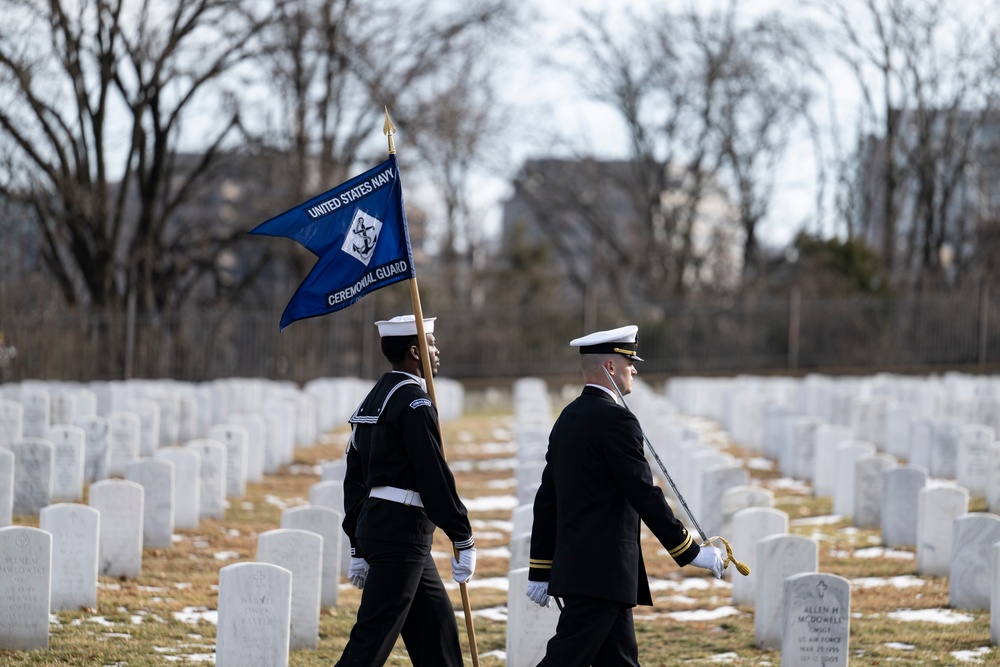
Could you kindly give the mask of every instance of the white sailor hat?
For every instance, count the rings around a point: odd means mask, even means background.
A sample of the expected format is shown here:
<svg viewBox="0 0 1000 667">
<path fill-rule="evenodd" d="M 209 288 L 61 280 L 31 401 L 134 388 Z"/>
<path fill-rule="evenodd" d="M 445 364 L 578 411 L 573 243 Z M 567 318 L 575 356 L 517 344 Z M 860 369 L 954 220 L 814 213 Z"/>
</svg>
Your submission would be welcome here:
<svg viewBox="0 0 1000 667">
<path fill-rule="evenodd" d="M 638 327 L 634 325 L 628 325 L 614 329 L 595 332 L 571 341 L 570 346 L 579 347 L 581 354 L 612 353 L 621 354 L 635 361 L 644 361 L 637 355 L 637 337 Z"/>
<path fill-rule="evenodd" d="M 417 334 L 416 320 L 414 315 L 404 315 L 394 317 L 388 320 L 375 321 L 375 325 L 378 329 L 380 337 L 412 336 Z M 429 334 L 433 333 L 436 318 L 423 318 L 424 333 Z"/>
</svg>

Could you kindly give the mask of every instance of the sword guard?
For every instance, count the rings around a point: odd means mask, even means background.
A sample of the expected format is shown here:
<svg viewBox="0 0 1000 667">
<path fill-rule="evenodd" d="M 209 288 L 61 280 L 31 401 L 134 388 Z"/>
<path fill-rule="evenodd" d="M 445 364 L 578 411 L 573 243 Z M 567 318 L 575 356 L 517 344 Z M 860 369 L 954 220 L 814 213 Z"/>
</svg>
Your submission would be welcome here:
<svg viewBox="0 0 1000 667">
<path fill-rule="evenodd" d="M 723 571 L 727 568 L 730 562 L 733 564 L 741 575 L 746 576 L 750 574 L 750 568 L 745 564 L 735 559 L 732 549 L 727 540 L 719 536 L 714 536 L 707 539 L 703 542 L 702 546 L 706 546 L 715 541 L 719 541 L 724 545 L 727 555 L 723 562 Z"/>
</svg>

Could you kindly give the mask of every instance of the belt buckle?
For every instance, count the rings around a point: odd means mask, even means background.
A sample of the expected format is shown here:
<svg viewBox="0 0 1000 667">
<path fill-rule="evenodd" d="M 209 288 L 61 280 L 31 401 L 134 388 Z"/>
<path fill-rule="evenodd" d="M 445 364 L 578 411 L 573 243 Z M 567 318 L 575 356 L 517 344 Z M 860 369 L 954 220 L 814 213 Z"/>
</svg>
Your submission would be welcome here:
<svg viewBox="0 0 1000 667">
<path fill-rule="evenodd" d="M 410 489 L 406 489 L 404 496 L 403 504 L 407 506 L 411 506 L 416 492 Z"/>
</svg>

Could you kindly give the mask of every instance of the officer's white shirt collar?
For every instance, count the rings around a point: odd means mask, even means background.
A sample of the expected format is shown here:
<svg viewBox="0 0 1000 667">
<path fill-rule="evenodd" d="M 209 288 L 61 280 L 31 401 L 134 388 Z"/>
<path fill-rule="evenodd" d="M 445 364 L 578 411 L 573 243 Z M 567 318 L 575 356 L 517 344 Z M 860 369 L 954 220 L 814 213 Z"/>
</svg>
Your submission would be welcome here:
<svg viewBox="0 0 1000 667">
<path fill-rule="evenodd" d="M 418 382 L 424 391 L 426 391 L 426 382 L 424 378 L 408 373 L 404 371 L 397 370 L 393 370 L 392 372 L 402 374 L 414 379 Z"/>
<path fill-rule="evenodd" d="M 585 386 L 594 387 L 600 389 L 609 394 L 616 403 L 616 404 L 620 404 L 619 399 L 615 392 L 608 388 L 597 384 L 589 383 Z"/>
</svg>

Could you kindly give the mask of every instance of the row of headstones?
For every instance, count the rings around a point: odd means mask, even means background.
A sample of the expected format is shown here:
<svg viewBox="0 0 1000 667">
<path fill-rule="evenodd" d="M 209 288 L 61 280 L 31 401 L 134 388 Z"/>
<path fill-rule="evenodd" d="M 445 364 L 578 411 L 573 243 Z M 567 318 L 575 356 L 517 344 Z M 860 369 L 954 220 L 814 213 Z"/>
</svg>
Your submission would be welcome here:
<svg viewBox="0 0 1000 667">
<path fill-rule="evenodd" d="M 899 463 L 892 455 L 878 452 L 874 444 L 853 439 L 847 427 L 819 422 L 816 418 L 791 415 L 781 409 L 768 409 L 764 413 L 764 432 L 770 435 L 764 442 L 780 443 L 765 449 L 765 454 L 778 458 L 784 472 L 797 479 L 812 481 L 814 495 L 833 497 L 833 513 L 850 518 L 856 527 L 880 527 L 886 547 L 918 546 L 917 495 L 925 486 L 947 484 L 930 476 L 925 466 Z M 968 471 L 959 483 L 960 487 L 975 489 L 972 495 L 986 493 L 988 509 L 995 513 L 1000 505 L 1000 477 L 990 484 L 987 471 L 1000 475 L 1000 444 L 995 442 L 992 428 L 981 425 L 968 425 L 958 428 L 957 444 L 953 449 L 958 471 Z M 928 563 L 925 572 L 947 575 L 948 552 L 937 548 L 937 564 Z M 688 381 L 683 384 L 687 389 L 695 389 L 695 383 Z M 721 386 L 719 380 L 708 380 L 711 387 Z"/>
<path fill-rule="evenodd" d="M 916 547 L 918 573 L 929 576 L 948 576 L 952 574 L 951 546 L 953 521 L 968 511 L 970 490 L 961 484 L 933 478 L 924 465 L 901 464 L 891 455 L 879 452 L 873 443 L 851 439 L 850 429 L 844 426 L 820 423 L 814 418 L 789 415 L 778 410 L 764 410 L 764 432 L 771 435 L 765 442 L 785 442 L 764 452 L 781 459 L 784 452 L 784 471 L 796 478 L 813 482 L 813 494 L 833 497 L 833 514 L 850 517 L 856 527 L 879 527 L 885 547 Z M 991 469 L 987 461 L 995 462 L 1000 454 L 1000 446 L 994 440 L 992 428 L 981 425 L 969 425 L 958 428 L 959 437 L 954 452 L 958 470 L 978 471 L 980 484 L 970 484 L 981 493 L 984 489 L 982 472 Z M 987 508 L 995 514 L 996 504 L 993 498 L 1000 484 L 987 484 Z M 789 450 L 812 451 L 813 455 L 803 456 L 788 455 Z M 697 394 L 697 383 L 687 380 L 683 385 Z M 716 389 L 724 384 L 712 378 L 706 382 Z M 977 476 L 971 474 L 962 478 L 966 481 Z M 804 470 L 814 470 L 814 475 L 805 474 Z M 794 465 L 803 461 L 814 465 Z"/>
<path fill-rule="evenodd" d="M 943 377 L 918 378 L 881 375 L 864 378 L 832 378 L 808 375 L 805 379 L 744 377 L 725 379 L 687 378 L 669 380 L 666 389 L 688 412 L 718 420 L 740 442 L 778 461 L 783 474 L 813 483 L 815 495 L 834 496 L 837 478 L 836 445 L 849 439 L 860 445 L 873 445 L 877 452 L 923 467 L 935 478 L 953 479 L 976 495 L 986 495 L 990 511 L 1000 511 L 1000 453 L 995 434 L 1000 426 L 1000 382 L 997 378 L 950 374 Z"/>
<path fill-rule="evenodd" d="M 65 502 L 41 508 L 40 529 L 52 534 L 52 582 L 34 582 L 33 589 L 48 586 L 52 610 L 96 607 L 98 575 L 133 578 L 141 575 L 143 546 L 171 547 L 172 531 L 173 481 L 189 477 L 197 480 L 197 471 L 175 477 L 172 461 L 139 461 L 128 464 L 126 480 L 104 480 L 89 486 L 90 506 Z M 343 461 L 335 461 L 322 465 L 323 479 L 310 487 L 310 505 L 284 509 L 280 528 L 260 535 L 257 560 L 276 563 L 297 575 L 294 582 L 290 648 L 315 648 L 318 640 L 319 605 L 336 607 L 340 574 L 346 574 L 346 539 L 343 533 Z M 0 634 L 0 648 L 34 648 L 47 645 L 47 623 L 49 606 L 45 609 L 45 623 L 15 624 L 11 638 Z M 178 447 L 159 450 L 189 457 L 197 464 L 197 451 L 189 452 Z M 9 602 L 17 609 L 18 595 L 12 586 L 12 597 L 5 599 L 0 587 L 0 607 Z M 318 543 L 299 534 L 304 531 L 320 538 Z M 31 626 L 31 638 L 20 636 L 22 630 Z M 5 561 L 17 557 L 0 549 Z M 40 606 L 40 592 L 31 599 Z M 193 497 L 197 504 L 198 490 L 193 488 Z M 0 462 L 8 454 L 0 449 Z M 318 604 L 311 603 L 314 592 Z"/>
<path fill-rule="evenodd" d="M 890 518 L 889 532 L 902 543 L 922 544 L 924 548 L 918 550 L 918 571 L 930 575 L 949 574 L 956 566 L 964 575 L 990 571 L 975 559 L 992 540 L 992 515 L 967 515 L 968 492 L 957 485 L 935 484 L 926 487 L 927 474 L 914 466 L 894 466 L 886 471 L 886 495 L 876 494 L 875 504 L 887 506 L 875 516 Z M 730 462 L 722 462 L 714 469 L 710 465 L 701 474 L 707 478 L 704 487 L 721 489 L 721 506 L 726 526 L 732 525 L 736 553 L 755 553 L 759 541 L 787 533 L 787 514 L 768 508 L 773 502 L 773 494 L 756 487 L 712 485 L 712 477 L 725 478 L 724 468 L 732 467 Z M 733 603 L 755 606 L 755 622 L 760 628 L 757 639 L 760 645 L 774 644 L 795 634 L 783 629 L 790 616 L 776 620 L 774 610 L 783 608 L 784 599 L 774 600 L 774 593 L 784 589 L 771 583 L 760 589 L 773 594 L 758 600 L 755 580 L 775 568 L 782 580 L 788 573 L 771 554 L 745 559 L 751 566 L 750 577 L 733 577 Z M 523 635 L 509 627 L 508 644 L 510 664 L 534 664 L 544 650 L 544 640 L 552 634 L 556 617 L 530 606 L 525 607 L 517 594 L 509 600 L 509 624 L 530 627 L 519 651 L 515 638 Z M 515 573 L 526 581 L 527 539 L 530 535 L 531 505 L 523 505 L 514 511 L 511 550 L 511 591 L 524 589 L 524 582 L 514 580 Z M 983 590 L 990 591 L 989 583 L 965 576 L 950 578 L 950 597 L 957 608 L 982 608 L 990 599 L 983 600 Z M 864 507 L 871 505 L 865 498 L 874 495 L 868 490 L 881 484 L 882 460 L 878 459 L 870 471 L 861 463 L 854 491 L 866 495 L 856 505 Z M 812 646 L 813 640 L 799 638 L 792 646 L 830 657 L 831 646 Z M 961 542 L 960 551 L 952 555 L 953 529 L 956 535 L 979 535 L 973 547 Z M 846 656 L 846 634 L 836 655 Z M 768 630 L 776 626 L 782 628 L 776 641 Z M 908 513 L 913 519 L 908 521 L 900 516 Z M 766 564 L 754 566 L 757 559 Z M 782 645 L 783 655 L 790 647 Z M 832 656 L 829 664 L 838 664 Z"/>
<path fill-rule="evenodd" d="M 11 543 L 0 541 L 0 609 L 10 611 L 9 619 L 0 611 L 0 649 L 30 649 L 47 647 L 49 611 L 96 607 L 98 575 L 133 578 L 141 575 L 143 546 L 171 547 L 170 521 L 157 521 L 157 515 L 170 516 L 172 508 L 173 463 L 169 461 L 139 461 L 130 463 L 126 474 L 147 484 L 129 480 L 102 480 L 89 487 L 89 506 L 76 503 L 58 503 L 41 508 L 39 529 L 17 526 L 1 529 L 15 531 Z M 279 565 L 294 576 L 289 617 L 283 629 L 290 638 L 284 650 L 317 647 L 320 606 L 337 606 L 343 544 L 342 513 L 335 508 L 343 506 L 342 465 L 323 465 L 323 476 L 341 476 L 341 480 L 326 479 L 310 487 L 310 505 L 287 508 L 281 514 L 281 528 L 262 533 L 258 540 L 258 561 Z M 220 618 L 223 606 L 249 606 L 242 630 L 254 625 L 252 607 L 256 603 L 237 596 L 220 596 Z M 240 655 L 247 643 L 229 642 L 229 649 Z M 248 664 L 238 658 L 228 664 Z M 227 611 L 226 616 L 242 613 Z M 150 513 L 151 505 L 159 509 Z"/>
<path fill-rule="evenodd" d="M 0 527 L 0 552 L 3 556 L 0 580 L 0 649 L 31 650 L 49 647 L 49 615 L 52 611 L 97 607 L 97 576 L 140 576 L 142 543 L 139 520 L 143 498 L 141 486 L 122 480 L 109 480 L 96 483 L 91 490 L 91 506 L 72 503 L 53 504 L 42 511 L 39 528 L 16 526 Z M 240 642 L 228 642 L 228 650 L 236 656 L 276 633 L 285 633 L 285 654 L 290 649 L 317 648 L 320 606 L 337 606 L 339 573 L 328 579 L 323 546 L 327 546 L 337 560 L 342 514 L 325 507 L 295 507 L 282 512 L 282 527 L 258 535 L 257 561 L 281 567 L 291 575 L 290 604 L 283 625 L 275 619 L 254 619 L 253 606 L 266 604 L 247 587 L 231 589 L 220 582 L 219 608 L 220 628 L 234 626 L 222 624 L 222 617 L 243 616 L 236 624 L 242 633 Z M 259 656 L 256 661 L 231 660 L 232 665 L 261 664 Z M 220 635 L 219 646 L 227 645 Z"/>
<path fill-rule="evenodd" d="M 993 428 L 983 424 L 959 424 L 955 421 L 923 419 L 909 421 L 894 430 L 894 435 L 885 441 L 886 446 L 880 449 L 877 443 L 857 438 L 849 427 L 825 423 L 818 418 L 795 414 L 780 406 L 767 406 L 763 417 L 765 437 L 763 453 L 779 462 L 780 471 L 787 476 L 813 483 L 814 493 L 819 496 L 836 496 L 841 475 L 837 460 L 837 446 L 849 441 L 859 448 L 884 457 L 887 462 L 894 463 L 900 458 L 926 469 L 935 478 L 952 479 L 977 496 L 986 496 L 992 510 L 1000 509 L 1000 447 Z"/>
<path fill-rule="evenodd" d="M 778 459 L 783 473 L 812 482 L 815 495 L 833 495 L 835 514 L 851 517 L 855 526 L 880 527 L 885 547 L 916 547 L 918 574 L 949 577 L 949 605 L 958 609 L 992 610 L 991 638 L 996 643 L 1000 611 L 1000 566 L 990 561 L 1000 534 L 1000 518 L 994 514 L 1000 502 L 1000 445 L 995 441 L 994 428 L 971 420 L 991 421 L 969 406 L 994 408 L 995 382 L 978 383 L 980 398 L 956 402 L 967 409 L 957 411 L 967 422 L 963 424 L 954 416 L 941 418 L 914 418 L 911 406 L 900 406 L 887 399 L 871 402 L 848 401 L 850 421 L 867 434 L 885 433 L 876 440 L 888 449 L 926 464 L 900 464 L 892 454 L 879 452 L 875 443 L 851 439 L 851 428 L 790 412 L 781 406 L 764 405 L 765 453 Z M 989 513 L 968 513 L 970 488 L 986 497 Z M 943 476 L 960 479 L 960 483 L 930 478 L 929 466 Z M 692 389 L 693 383 L 687 382 L 684 389 Z M 709 381 L 718 390 L 718 381 Z M 734 600 L 738 592 L 734 580 Z"/>
<path fill-rule="evenodd" d="M 343 424 L 373 383 L 355 378 L 322 378 L 309 382 L 300 390 L 291 383 L 237 378 L 198 384 L 161 381 L 94 382 L 87 385 L 32 381 L 0 386 L 0 447 L 25 438 L 49 438 L 55 427 L 77 427 L 83 429 L 87 456 L 86 482 L 117 474 L 123 462 L 139 456 L 150 456 L 155 449 L 209 436 L 214 424 L 231 423 L 242 425 L 250 431 L 249 480 L 258 482 L 263 472 L 272 473 L 285 464 L 295 446 L 312 446 L 321 434 Z M 436 383 L 441 418 L 446 421 L 462 414 L 465 392 L 459 382 L 440 378 Z M 61 441 L 56 432 L 54 442 Z"/>
<path fill-rule="evenodd" d="M 232 378 L 203 383 L 186 383 L 169 380 L 137 380 L 76 384 L 30 380 L 0 386 L 0 398 L 5 409 L 0 411 L 0 444 L 7 444 L 22 437 L 43 437 L 50 426 L 79 425 L 97 430 L 107 429 L 106 419 L 115 412 L 130 412 L 140 417 L 140 451 L 146 453 L 160 446 L 170 446 L 192 439 L 205 437 L 213 424 L 228 422 L 230 416 L 238 414 L 270 415 L 273 411 L 278 419 L 287 420 L 289 411 L 294 415 L 290 421 L 291 437 L 295 445 L 308 446 L 317 440 L 321 395 L 315 390 L 298 389 L 292 382 L 275 382 L 254 378 Z M 341 391 L 353 398 L 357 392 L 346 380 Z M 22 406 L 19 415 L 8 412 L 10 402 Z"/>
<path fill-rule="evenodd" d="M 222 518 L 227 498 L 239 498 L 245 496 L 247 481 L 247 431 L 238 425 L 221 425 L 213 433 L 218 439 L 197 439 L 178 447 L 166 447 L 156 450 L 151 457 L 131 460 L 123 464 L 122 477 L 144 486 L 149 501 L 145 517 L 146 541 L 149 546 L 168 547 L 174 527 L 197 528 L 201 518 Z M 8 449 L 0 448 L 0 526 L 11 525 L 13 514 L 35 516 L 46 506 L 54 502 L 79 502 L 83 500 L 84 486 L 82 476 L 83 460 L 79 441 L 56 445 L 47 439 L 29 438 L 15 443 Z"/>
<path fill-rule="evenodd" d="M 665 382 L 665 394 L 682 413 L 706 417 L 724 425 L 737 441 L 760 450 L 763 438 L 763 425 L 759 417 L 767 405 L 783 406 L 797 414 L 819 418 L 825 422 L 849 427 L 858 436 L 899 457 L 905 453 L 889 449 L 892 432 L 888 422 L 893 415 L 901 419 L 909 412 L 909 419 L 936 418 L 956 421 L 960 424 L 980 423 L 1000 431 L 1000 377 L 948 373 L 923 377 L 885 374 L 866 376 L 828 376 L 813 374 L 800 378 L 776 376 L 742 376 L 721 378 L 673 377 Z"/>
</svg>

